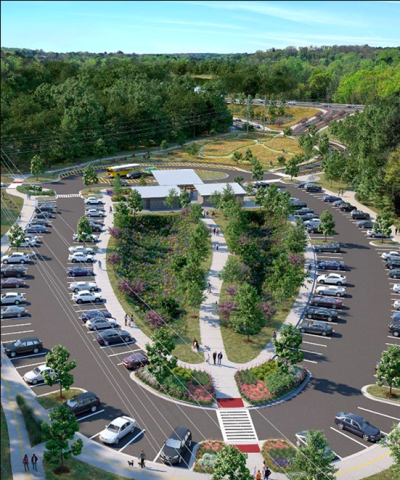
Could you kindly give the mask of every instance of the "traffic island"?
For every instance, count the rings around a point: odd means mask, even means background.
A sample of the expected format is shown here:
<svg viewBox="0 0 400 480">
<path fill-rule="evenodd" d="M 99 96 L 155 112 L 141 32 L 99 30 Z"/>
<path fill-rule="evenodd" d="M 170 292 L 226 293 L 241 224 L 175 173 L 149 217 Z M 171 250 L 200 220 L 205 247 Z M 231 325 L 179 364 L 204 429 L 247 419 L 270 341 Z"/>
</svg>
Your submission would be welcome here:
<svg viewBox="0 0 400 480">
<path fill-rule="evenodd" d="M 394 405 L 399 406 L 400 404 L 400 389 L 392 388 L 392 396 L 390 396 L 389 387 L 384 386 L 380 387 L 376 385 L 365 385 L 361 390 L 363 395 L 372 400 L 380 402 Z"/>
<path fill-rule="evenodd" d="M 267 465 L 272 471 L 276 471 L 281 473 L 290 468 L 293 461 L 296 453 L 296 449 L 284 439 L 269 439 L 263 443 L 261 453 Z"/>
<path fill-rule="evenodd" d="M 225 443 L 219 440 L 206 440 L 201 442 L 198 449 L 196 453 L 196 457 L 194 467 L 194 471 L 200 473 L 213 474 L 213 466 L 217 457 L 217 453 L 227 445 Z"/>
</svg>

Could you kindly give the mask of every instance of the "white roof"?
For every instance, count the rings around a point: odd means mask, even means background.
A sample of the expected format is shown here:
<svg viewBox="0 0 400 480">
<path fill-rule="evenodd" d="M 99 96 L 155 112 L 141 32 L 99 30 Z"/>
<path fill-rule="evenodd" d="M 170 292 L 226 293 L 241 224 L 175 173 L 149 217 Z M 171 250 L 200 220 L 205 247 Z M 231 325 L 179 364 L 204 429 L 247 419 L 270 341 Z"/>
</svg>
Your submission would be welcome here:
<svg viewBox="0 0 400 480">
<path fill-rule="evenodd" d="M 141 195 L 142 199 L 161 198 L 165 198 L 168 196 L 170 189 L 175 189 L 178 195 L 179 195 L 181 191 L 178 186 L 176 184 L 168 186 L 156 186 L 132 187 L 132 190 L 135 190 Z"/>
<path fill-rule="evenodd" d="M 189 185 L 199 185 L 203 184 L 203 182 L 193 169 L 188 169 L 182 170 L 153 170 L 152 173 L 159 185 L 164 186 Z"/>
<path fill-rule="evenodd" d="M 225 188 L 229 185 L 231 186 L 234 193 L 237 194 L 246 194 L 246 191 L 237 183 L 212 183 L 210 184 L 205 184 L 196 186 L 196 189 L 201 196 L 207 196 L 211 195 L 215 192 L 222 193 Z"/>
</svg>

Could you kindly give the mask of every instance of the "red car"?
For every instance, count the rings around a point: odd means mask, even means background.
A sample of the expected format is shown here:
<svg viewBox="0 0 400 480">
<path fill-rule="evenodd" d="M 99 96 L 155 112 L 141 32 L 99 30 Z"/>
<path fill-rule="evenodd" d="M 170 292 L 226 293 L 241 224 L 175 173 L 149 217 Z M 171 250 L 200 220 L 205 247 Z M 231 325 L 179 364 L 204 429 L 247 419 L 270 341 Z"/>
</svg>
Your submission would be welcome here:
<svg viewBox="0 0 400 480">
<path fill-rule="evenodd" d="M 149 364 L 149 360 L 148 360 L 147 356 L 141 353 L 133 353 L 133 354 L 125 358 L 124 358 L 122 363 L 126 369 L 132 369 L 136 370 L 136 369 L 144 366 Z"/>
<path fill-rule="evenodd" d="M 8 277 L 10 278 L 2 279 L 1 280 L 1 288 L 16 288 L 25 287 L 26 285 L 25 281 L 21 279 L 14 277 Z"/>
<path fill-rule="evenodd" d="M 332 309 L 341 308 L 343 305 L 343 301 L 335 297 L 331 297 L 321 296 L 315 295 L 310 301 L 310 305 L 316 306 L 320 306 L 328 308 L 334 308 Z"/>
</svg>

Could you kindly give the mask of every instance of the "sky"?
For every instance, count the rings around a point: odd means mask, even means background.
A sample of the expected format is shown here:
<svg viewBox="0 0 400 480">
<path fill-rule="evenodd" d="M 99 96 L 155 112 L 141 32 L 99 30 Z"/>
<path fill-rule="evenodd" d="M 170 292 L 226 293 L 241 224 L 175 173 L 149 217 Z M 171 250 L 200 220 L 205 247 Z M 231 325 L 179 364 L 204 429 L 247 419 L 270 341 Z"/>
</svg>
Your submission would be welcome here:
<svg viewBox="0 0 400 480">
<path fill-rule="evenodd" d="M 400 1 L 360 1 L 356 2 L 330 1 L 229 1 L 10 1 L 1 1 L 1 45 L 5 47 L 20 47 L 57 52 L 85 51 L 98 53 L 122 51 L 126 53 L 227 53 L 252 52 L 274 48 L 329 45 L 364 45 L 388 47 L 400 46 Z"/>
</svg>

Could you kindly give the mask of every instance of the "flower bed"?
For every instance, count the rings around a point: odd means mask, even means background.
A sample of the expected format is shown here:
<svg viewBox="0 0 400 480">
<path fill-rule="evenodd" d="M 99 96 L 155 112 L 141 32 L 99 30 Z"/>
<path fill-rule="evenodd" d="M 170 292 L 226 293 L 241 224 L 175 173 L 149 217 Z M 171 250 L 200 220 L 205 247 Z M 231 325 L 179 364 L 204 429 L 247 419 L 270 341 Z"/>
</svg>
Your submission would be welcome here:
<svg viewBox="0 0 400 480">
<path fill-rule="evenodd" d="M 137 370 L 136 374 L 140 380 L 161 393 L 165 394 L 183 401 L 201 405 L 213 405 L 215 401 L 215 393 L 211 377 L 207 372 L 196 370 L 187 369 L 180 367 L 173 368 L 173 374 L 164 379 L 162 383 L 159 383 L 146 367 Z"/>
<path fill-rule="evenodd" d="M 248 402 L 253 405 L 259 405 L 274 401 L 286 395 L 300 385 L 305 379 L 307 375 L 307 370 L 301 366 L 289 367 L 289 373 L 283 374 L 278 368 L 273 360 L 259 366 L 244 370 L 238 370 L 235 375 L 235 379 L 242 397 Z M 273 387 L 268 387 L 268 384 L 273 385 Z"/>
<path fill-rule="evenodd" d="M 271 470 L 279 471 L 287 469 L 291 464 L 296 452 L 295 448 L 285 440 L 277 439 L 272 439 L 265 441 L 262 447 L 261 452 L 266 463 Z"/>
<path fill-rule="evenodd" d="M 225 446 L 224 442 L 217 440 L 206 440 L 200 444 L 196 454 L 196 458 L 194 466 L 194 471 L 202 473 L 213 473 L 213 464 L 216 460 L 217 452 L 221 450 Z"/>
</svg>

